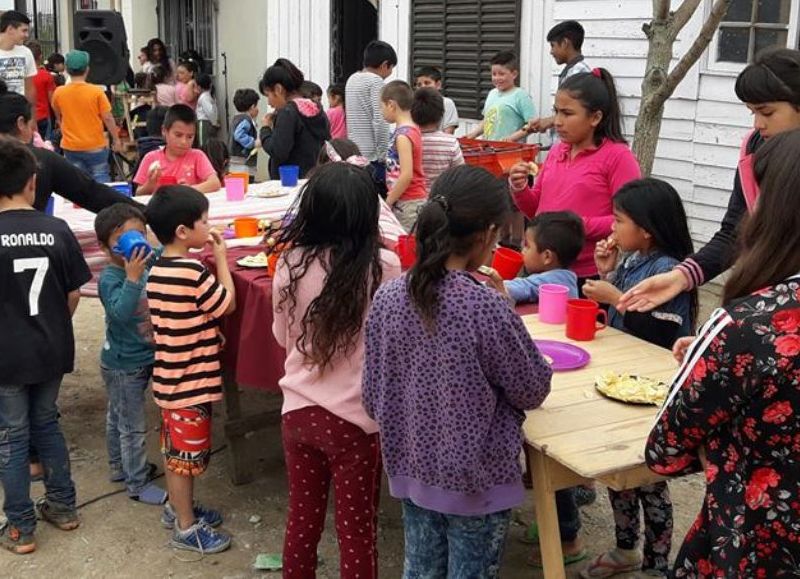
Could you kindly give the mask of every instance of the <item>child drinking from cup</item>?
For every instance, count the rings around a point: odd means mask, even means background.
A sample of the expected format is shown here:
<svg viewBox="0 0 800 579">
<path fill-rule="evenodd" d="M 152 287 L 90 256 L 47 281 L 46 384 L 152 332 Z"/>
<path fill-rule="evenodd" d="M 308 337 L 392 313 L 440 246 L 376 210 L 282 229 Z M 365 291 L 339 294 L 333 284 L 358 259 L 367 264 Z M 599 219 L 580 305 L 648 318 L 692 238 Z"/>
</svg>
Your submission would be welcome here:
<svg viewBox="0 0 800 579">
<path fill-rule="evenodd" d="M 614 307 L 623 293 L 644 279 L 671 270 L 691 253 L 693 249 L 685 212 L 679 194 L 666 182 L 649 178 L 631 182 L 621 188 L 614 198 L 614 221 L 611 238 L 597 244 L 595 259 L 598 270 L 605 279 L 598 281 L 587 281 L 583 289 L 586 296 L 600 303 L 609 305 L 609 325 L 660 346 L 670 348 L 677 338 L 691 334 L 697 311 L 697 296 L 695 292 L 681 294 L 652 312 L 620 312 Z M 667 574 L 672 528 L 672 506 L 666 481 L 625 491 L 608 490 L 615 518 L 616 548 L 600 555 L 582 571 L 581 576 L 590 579 L 606 577 L 639 569 L 660 576 Z M 644 554 L 640 554 L 637 544 L 641 536 L 639 525 L 640 510 L 644 512 Z"/>
<path fill-rule="evenodd" d="M 324 527 L 330 480 L 335 488 L 336 522 L 343 577 L 377 578 L 377 512 L 381 474 L 381 461 L 377 426 L 362 408 L 362 373 L 364 358 L 363 325 L 372 297 L 382 282 L 401 276 L 397 256 L 382 247 L 378 222 L 380 200 L 368 171 L 349 163 L 330 162 L 315 169 L 294 211 L 294 217 L 278 239 L 278 245 L 292 246 L 279 257 L 273 288 L 274 336 L 287 351 L 285 374 L 280 383 L 284 396 L 282 430 L 289 485 L 289 507 L 283 554 L 284 576 L 313 577 L 317 564 L 317 547 Z"/>
<path fill-rule="evenodd" d="M 520 318 L 501 295 L 477 282 L 470 274 L 487 261 L 510 211 L 506 185 L 483 169 L 466 165 L 444 171 L 433 187 L 430 201 L 422 208 L 417 225 L 417 261 L 407 274 L 382 286 L 376 294 L 367 320 L 363 399 L 365 410 L 377 421 L 391 495 L 403 501 L 406 577 L 497 577 L 511 517 L 511 509 L 522 502 L 524 494 L 519 459 L 524 411 L 538 407 L 549 393 L 552 370 L 542 358 Z"/>
</svg>

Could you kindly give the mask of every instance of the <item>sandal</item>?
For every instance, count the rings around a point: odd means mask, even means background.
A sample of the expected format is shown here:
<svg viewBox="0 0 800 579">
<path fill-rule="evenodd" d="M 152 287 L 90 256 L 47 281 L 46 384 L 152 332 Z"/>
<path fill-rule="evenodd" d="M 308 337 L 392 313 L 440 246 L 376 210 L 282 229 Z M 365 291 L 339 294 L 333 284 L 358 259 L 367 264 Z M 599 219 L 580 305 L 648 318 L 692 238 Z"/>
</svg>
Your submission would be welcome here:
<svg viewBox="0 0 800 579">
<path fill-rule="evenodd" d="M 625 552 L 618 549 L 614 549 L 597 556 L 587 567 L 580 572 L 580 576 L 584 579 L 602 579 L 614 576 L 623 573 L 627 573 L 639 570 L 642 564 L 641 558 L 635 552 L 635 558 L 625 557 Z"/>
<path fill-rule="evenodd" d="M 576 553 L 568 554 L 563 556 L 563 564 L 565 567 L 582 561 L 588 558 L 588 552 L 583 548 Z M 543 569 L 543 566 L 541 558 L 541 553 L 537 551 L 528 558 L 526 562 L 528 566 L 538 569 Z"/>
<path fill-rule="evenodd" d="M 538 526 L 534 520 L 527 528 L 523 536 L 519 538 L 520 542 L 527 544 L 534 545 L 538 545 L 539 541 L 539 537 Z"/>
</svg>

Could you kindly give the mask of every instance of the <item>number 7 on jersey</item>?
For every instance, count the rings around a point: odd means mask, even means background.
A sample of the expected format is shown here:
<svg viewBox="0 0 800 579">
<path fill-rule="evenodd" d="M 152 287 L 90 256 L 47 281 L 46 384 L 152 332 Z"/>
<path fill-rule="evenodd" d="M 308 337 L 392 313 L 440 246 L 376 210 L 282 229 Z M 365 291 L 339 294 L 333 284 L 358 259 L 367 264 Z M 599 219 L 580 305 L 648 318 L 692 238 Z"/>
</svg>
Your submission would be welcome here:
<svg viewBox="0 0 800 579">
<path fill-rule="evenodd" d="M 47 271 L 49 266 L 49 259 L 46 257 L 39 257 L 35 258 L 22 258 L 13 260 L 14 269 L 14 273 L 21 273 L 28 270 L 35 270 L 29 294 L 29 304 L 30 316 L 37 316 L 39 313 L 39 298 Z"/>
</svg>

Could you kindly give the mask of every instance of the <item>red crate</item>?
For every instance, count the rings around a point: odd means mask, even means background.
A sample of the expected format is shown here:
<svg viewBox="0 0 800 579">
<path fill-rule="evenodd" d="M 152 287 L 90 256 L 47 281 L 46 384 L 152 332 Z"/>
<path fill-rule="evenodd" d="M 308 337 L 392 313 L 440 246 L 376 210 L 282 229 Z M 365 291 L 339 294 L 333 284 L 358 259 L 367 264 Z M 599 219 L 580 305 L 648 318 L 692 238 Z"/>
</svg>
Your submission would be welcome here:
<svg viewBox="0 0 800 579">
<path fill-rule="evenodd" d="M 461 138 L 459 140 L 466 164 L 483 167 L 498 177 L 508 173 L 512 166 L 521 161 L 528 162 L 535 161 L 540 149 L 539 145 L 531 144 Z"/>
</svg>

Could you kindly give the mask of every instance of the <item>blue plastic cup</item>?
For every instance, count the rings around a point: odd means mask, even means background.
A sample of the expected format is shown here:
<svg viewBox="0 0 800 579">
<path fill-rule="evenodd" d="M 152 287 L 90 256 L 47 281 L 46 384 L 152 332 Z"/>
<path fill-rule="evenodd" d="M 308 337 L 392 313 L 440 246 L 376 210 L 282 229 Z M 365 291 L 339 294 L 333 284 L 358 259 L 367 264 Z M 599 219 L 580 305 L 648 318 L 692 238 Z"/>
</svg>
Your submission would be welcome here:
<svg viewBox="0 0 800 579">
<path fill-rule="evenodd" d="M 279 166 L 279 172 L 281 183 L 283 187 L 293 187 L 297 186 L 299 177 L 299 166 L 294 165 Z"/>
<path fill-rule="evenodd" d="M 45 214 L 52 216 L 54 215 L 55 198 L 51 195 L 48 200 L 45 210 Z"/>
<path fill-rule="evenodd" d="M 124 182 L 116 182 L 114 183 L 110 183 L 109 186 L 117 191 L 122 194 L 128 197 L 132 197 L 132 188 L 130 183 Z"/>
<path fill-rule="evenodd" d="M 136 230 L 129 230 L 121 235 L 118 239 L 117 244 L 112 248 L 113 252 L 123 256 L 126 260 L 130 260 L 134 253 L 141 248 L 145 249 L 145 253 L 151 252 L 151 247 L 142 233 Z"/>
</svg>

